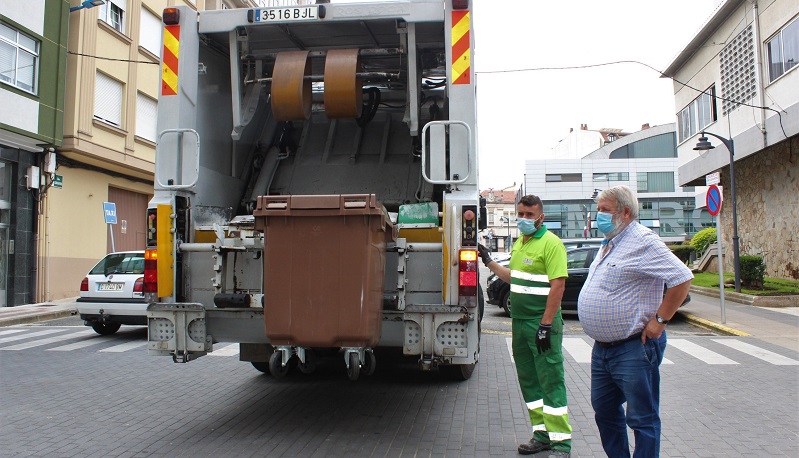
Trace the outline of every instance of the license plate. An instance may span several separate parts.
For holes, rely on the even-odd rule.
[[[264,22],[277,21],[281,22],[286,21],[299,21],[314,20],[318,19],[318,6],[305,6],[301,7],[291,7],[256,10],[256,22]]]
[[[123,290],[124,284],[122,283],[102,283],[98,285],[98,291],[119,291]]]

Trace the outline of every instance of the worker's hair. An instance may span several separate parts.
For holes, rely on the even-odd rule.
[[[541,200],[538,196],[532,195],[526,195],[520,198],[519,203],[526,206],[538,206],[543,212],[543,204]]]
[[[634,193],[627,186],[621,185],[601,191],[596,198],[597,203],[601,199],[611,200],[616,202],[618,211],[621,212],[625,207],[629,208],[633,219],[637,219],[639,215],[639,208],[638,201]]]

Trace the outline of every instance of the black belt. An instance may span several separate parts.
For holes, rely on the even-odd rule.
[[[629,342],[635,340],[639,340],[640,342],[642,336],[642,332],[639,332],[626,338],[621,340],[610,342],[605,342],[595,341],[600,347],[607,348],[618,346]]]

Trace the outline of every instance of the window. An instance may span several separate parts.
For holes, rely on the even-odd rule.
[[[769,82],[774,81],[799,63],[799,19],[794,19],[791,23],[782,30],[773,38],[767,42],[767,51],[769,62]]]
[[[719,54],[722,103],[722,114],[726,115],[755,96],[757,92],[757,84],[755,74],[755,48],[752,27],[750,24],[735,37],[728,41]]]
[[[639,193],[668,192],[675,192],[674,179],[674,172],[638,172],[637,180]]]
[[[125,0],[107,0],[101,7],[99,13],[99,18],[121,33],[125,33]]]
[[[96,72],[95,95],[95,107],[94,118],[121,128],[122,114],[122,106],[123,84],[102,73]]]
[[[679,143],[686,140],[709,125],[717,119],[717,115],[715,99],[715,87],[711,86],[705,92],[695,99],[678,114]]]
[[[157,102],[153,99],[139,92],[137,93],[136,118],[136,126],[135,135],[155,143],[157,134],[156,120],[157,108]]]
[[[578,173],[573,173],[569,174],[546,174],[546,182],[582,182],[582,174]]]
[[[611,172],[609,173],[593,173],[593,181],[629,181],[629,172]]]
[[[140,46],[157,56],[161,58],[162,44],[161,46],[162,32],[162,22],[157,16],[145,8],[142,8],[140,31]]]
[[[23,90],[35,94],[37,90],[37,80],[40,42],[3,23],[0,23],[0,81],[4,82]]]

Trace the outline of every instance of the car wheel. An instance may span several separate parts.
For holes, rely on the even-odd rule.
[[[510,290],[510,288],[507,288],[503,293],[502,295],[501,304],[507,315],[509,318],[511,315]]]
[[[119,330],[121,326],[121,323],[92,323],[92,329],[97,333],[101,335],[109,335],[113,334]]]

